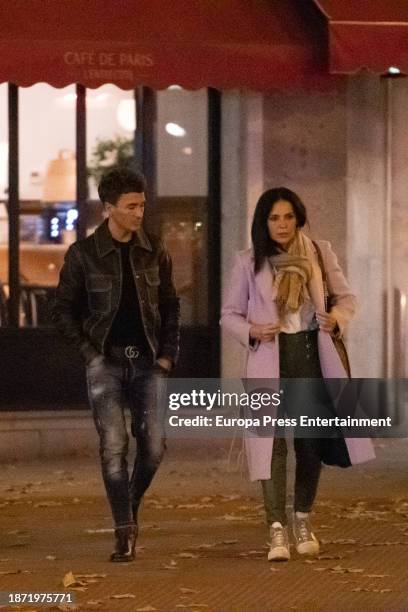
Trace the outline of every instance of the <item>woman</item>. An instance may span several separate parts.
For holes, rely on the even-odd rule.
[[[245,378],[272,379],[286,378],[310,379],[301,391],[302,413],[321,414],[327,407],[328,396],[321,378],[345,378],[347,374],[333,342],[334,336],[341,337],[355,310],[355,300],[329,243],[325,241],[314,242],[301,231],[307,220],[306,207],[294,192],[284,187],[267,190],[260,198],[255,209],[252,227],[252,248],[238,253],[222,311],[221,323],[248,351]],[[261,480],[267,522],[269,526],[271,542],[267,560],[289,560],[290,550],[286,511],[286,440],[275,432],[274,438],[247,436],[245,441],[251,480]],[[296,428],[294,443],[296,459],[294,510],[292,528],[297,553],[318,555],[319,543],[311,528],[309,517],[317,491],[321,467],[319,440],[296,436]],[[374,458],[372,443],[367,439],[342,439],[348,465]],[[284,411],[290,416],[295,416],[296,408],[285,391]],[[330,312],[326,312],[322,271],[326,277],[331,305]],[[287,389],[293,401],[297,386],[288,385]]]

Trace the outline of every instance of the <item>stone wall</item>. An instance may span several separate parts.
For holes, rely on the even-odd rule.
[[[386,251],[387,224],[386,219],[386,81],[374,75],[363,74],[346,79],[331,91],[310,93],[275,93],[264,97],[262,106],[249,96],[230,94],[224,95],[223,172],[223,286],[227,282],[233,251],[249,245],[249,228],[256,201],[264,189],[284,185],[296,191],[305,202],[311,224],[306,230],[311,237],[330,240],[358,300],[360,308],[347,336],[354,377],[380,377],[384,375],[385,359],[384,340],[390,331],[385,329]],[[408,83],[405,79],[392,82],[391,110],[392,114],[392,234],[393,284],[403,292],[408,292],[407,258],[408,253],[406,201],[408,192],[408,123],[405,119]],[[223,338],[223,376],[236,376],[242,364],[242,355],[233,341]],[[395,360],[399,361],[400,356],[395,345]],[[263,144],[259,147],[261,127]]]

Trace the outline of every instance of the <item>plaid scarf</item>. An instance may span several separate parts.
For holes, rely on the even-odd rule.
[[[312,263],[308,255],[309,250],[307,242],[309,240],[299,229],[288,250],[276,255],[270,256],[268,260],[274,274],[274,285],[277,289],[276,302],[280,319],[282,320],[287,312],[296,312],[305,301],[305,296],[308,296],[307,286],[312,277]]]

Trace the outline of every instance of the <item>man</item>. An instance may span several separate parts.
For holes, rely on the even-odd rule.
[[[98,192],[108,217],[90,236],[71,245],[66,254],[53,309],[53,321],[65,338],[76,346],[85,358],[89,398],[97,431],[100,437],[100,452],[103,478],[114,521],[115,547],[110,560],[120,562],[133,560],[138,529],[137,515],[140,502],[160,463],[164,452],[164,412],[157,396],[160,379],[169,372],[177,359],[179,340],[179,301],[173,284],[171,259],[158,238],[144,231],[142,225],[145,203],[145,181],[143,176],[130,170],[116,168],[107,173],[100,182]],[[137,450],[134,468],[130,480],[127,467],[128,437],[124,415],[125,402],[131,408],[132,432],[136,438]]]

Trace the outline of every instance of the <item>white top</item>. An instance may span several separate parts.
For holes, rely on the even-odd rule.
[[[308,330],[317,329],[318,327],[317,321],[315,317],[315,308],[313,303],[308,297],[300,308],[295,312],[290,312],[285,315],[280,331],[290,334]]]

